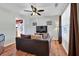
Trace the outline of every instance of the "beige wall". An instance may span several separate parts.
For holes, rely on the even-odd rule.
[[[40,16],[38,17],[31,17],[23,18],[24,20],[24,33],[27,34],[32,34],[36,33],[36,26],[32,26],[34,25],[31,23],[36,22],[37,22],[37,26],[42,26],[40,25],[44,26],[42,25],[47,26],[48,26],[48,32],[52,39],[52,37],[59,39],[58,38],[58,30],[55,29],[59,27],[55,24],[58,22],[59,24],[59,16]],[[47,21],[51,21],[52,23],[52,25],[47,25]]]
[[[16,31],[15,33],[16,30],[15,25],[15,17],[16,15],[12,13],[9,13],[11,12],[4,10],[6,9],[1,9],[0,7],[0,33],[3,33],[5,36],[5,46],[9,45],[10,44],[15,42]]]
[[[62,15],[62,44],[64,48],[68,55],[69,43],[69,36],[70,24],[70,4],[69,4],[66,9]]]

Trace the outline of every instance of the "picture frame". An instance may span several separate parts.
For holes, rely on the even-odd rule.
[[[52,25],[52,21],[47,21],[47,25]]]

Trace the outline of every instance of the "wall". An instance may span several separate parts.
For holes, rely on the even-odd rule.
[[[70,3],[62,15],[62,44],[68,55],[68,53],[69,41],[69,33],[70,21]]]
[[[30,17],[24,18],[24,30],[25,34],[32,34],[36,33],[36,26],[32,26],[34,25],[31,23],[36,22],[37,22],[37,26],[46,25],[48,26],[48,32],[52,38],[53,37],[58,38],[58,30],[55,29],[59,26],[56,25],[56,22],[59,22],[59,17],[57,16],[32,16]],[[47,21],[51,21],[52,23],[52,25],[47,25]]]
[[[16,31],[16,21],[15,21],[17,16],[20,17],[18,14],[15,14],[11,12],[8,10],[6,10],[0,7],[0,33],[6,34],[5,35],[5,46],[8,46],[10,44],[15,43]],[[52,25],[49,25],[48,27],[48,31],[51,36],[52,38],[52,36],[56,38],[58,38],[58,29],[56,32],[55,28],[56,28],[55,22],[59,21],[59,17],[57,16],[48,16],[44,17],[46,16],[42,17],[37,16],[39,17],[25,17],[27,16],[23,17],[25,16],[21,17],[24,19],[24,33],[27,34],[34,34],[36,31],[36,27],[31,24],[35,21],[35,23],[36,21],[38,26],[42,25],[46,25],[47,20],[48,21],[52,21]]]
[[[6,34],[5,35],[5,46],[6,46],[10,44],[15,42],[16,31],[15,33],[16,30],[15,25],[15,16],[17,15],[10,13],[11,12],[4,10],[6,9],[1,9],[0,7],[0,33]]]

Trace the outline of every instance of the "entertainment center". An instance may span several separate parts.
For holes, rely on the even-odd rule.
[[[35,35],[41,35],[42,37],[42,39],[47,39],[49,36],[49,34],[47,30],[47,26],[36,26],[36,31]]]

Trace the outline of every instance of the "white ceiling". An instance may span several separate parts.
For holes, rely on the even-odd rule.
[[[44,9],[46,11],[42,12],[41,11],[42,16],[48,16],[61,15],[67,6],[69,4],[65,3],[58,3],[58,6],[56,8],[55,5],[57,3],[0,3],[0,10],[2,8],[3,9],[11,12],[16,13],[20,15],[24,15],[22,16],[26,15],[24,16],[30,16],[31,12],[24,12],[24,9],[29,10],[31,10],[31,7],[29,6],[33,5],[36,6],[37,9]]]

